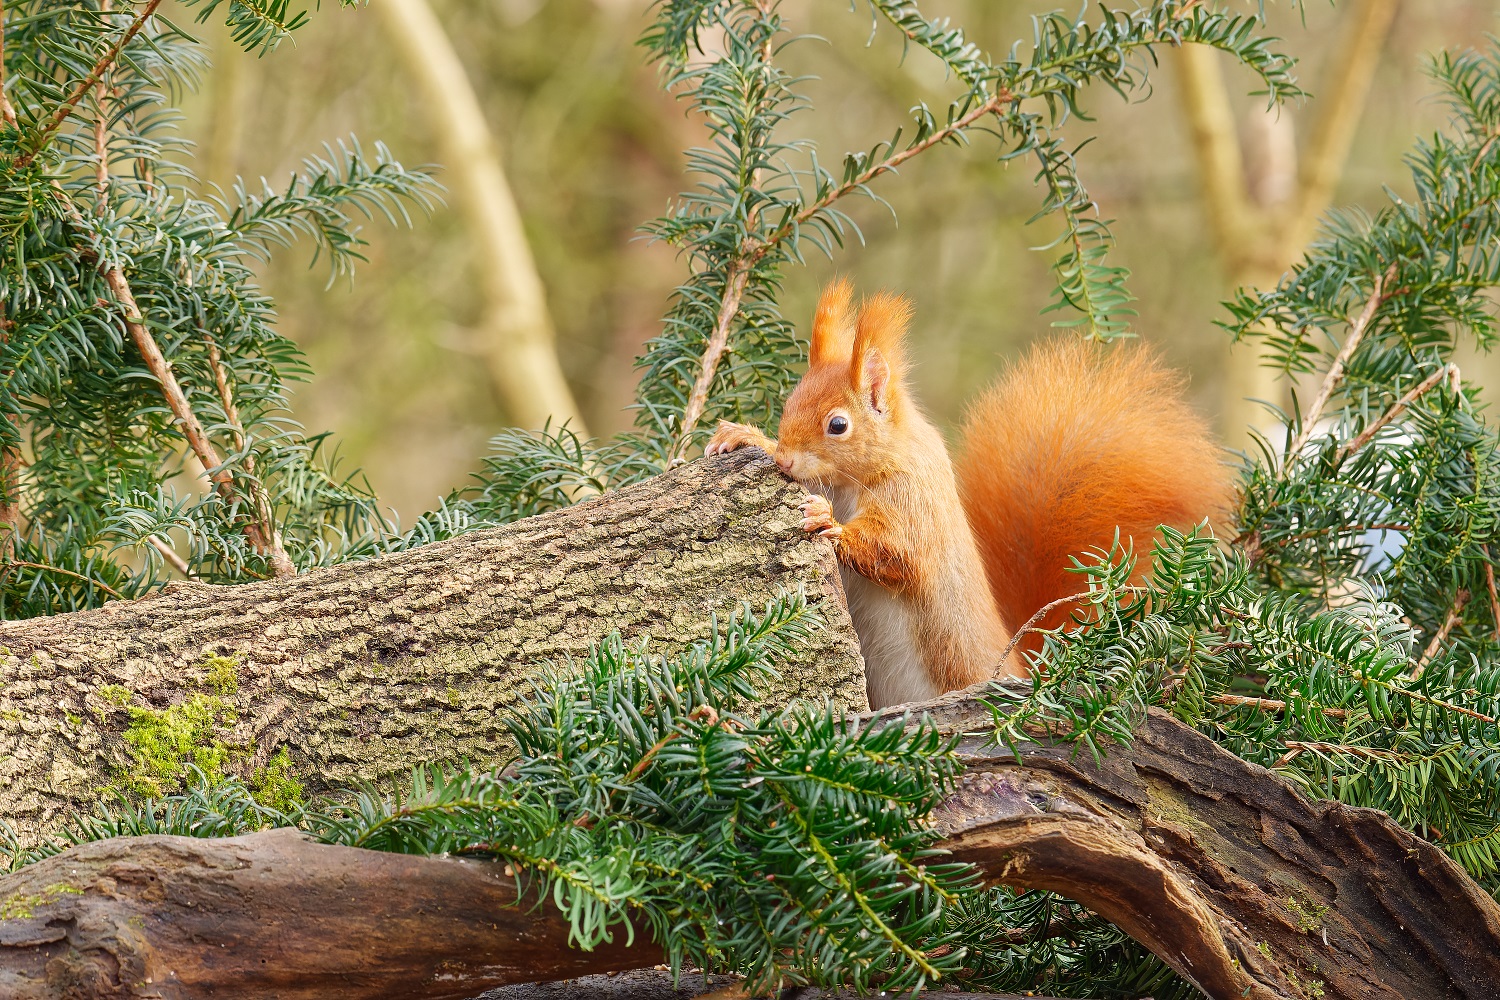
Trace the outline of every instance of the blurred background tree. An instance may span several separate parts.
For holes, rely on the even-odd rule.
[[[296,254],[282,255],[263,275],[282,315],[281,330],[307,351],[315,381],[296,390],[297,415],[309,426],[335,428],[344,457],[367,471],[377,494],[409,520],[466,478],[490,435],[507,424],[540,425],[539,410],[504,387],[506,371],[531,371],[515,354],[515,328],[552,340],[578,412],[591,432],[605,434],[629,426],[635,355],[659,328],[661,304],[682,274],[671,249],[638,238],[637,229],[683,187],[681,150],[702,140],[684,107],[662,92],[634,42],[648,13],[640,0],[428,0],[471,85],[520,215],[545,300],[506,331],[502,288],[485,276],[496,262],[495,236],[470,178],[453,173],[453,129],[389,26],[417,6],[402,0],[368,12],[330,9],[265,60],[235,59],[227,31],[214,34],[214,66],[184,110],[203,179],[227,186],[237,174],[283,178],[301,152],[333,134],[381,136],[405,164],[442,163],[449,206],[411,231],[383,232],[354,280],[328,293]],[[1134,106],[1097,92],[1089,190],[1120,237],[1114,260],[1132,269],[1138,331],[1192,373],[1194,398],[1232,440],[1257,413],[1236,400],[1278,392],[1257,377],[1250,346],[1235,348],[1213,323],[1235,285],[1273,275],[1297,255],[1322,202],[1378,206],[1412,135],[1433,131],[1445,118],[1422,71],[1427,52],[1477,44],[1495,27],[1495,0],[1352,0],[1338,5],[1274,6],[1267,12],[1315,100],[1268,115],[1242,71],[1223,72],[1210,53],[1178,53],[1153,80],[1159,99]],[[1030,166],[961,154],[922,158],[902,182],[882,188],[895,213],[868,202],[853,207],[866,239],[839,260],[788,271],[784,313],[803,327],[818,286],[840,270],[867,288],[889,286],[917,299],[916,376],[922,397],[941,423],[952,424],[966,399],[1027,341],[1049,330],[1050,256],[1028,251],[1045,237],[1024,224],[1037,205]],[[917,101],[940,104],[951,88],[938,61],[915,48],[901,61],[898,41],[837,2],[787,7],[794,28],[830,41],[787,50],[786,65],[820,77],[806,86],[815,108],[796,125],[829,152],[854,148],[906,118]],[[1030,33],[1028,18],[1057,6],[1051,1],[933,0],[923,12],[953,18],[977,45],[993,52]],[[1495,384],[1492,360],[1470,358],[1464,369],[1479,384]],[[1199,182],[1208,161],[1230,170],[1209,190]],[[1361,51],[1369,96],[1344,66]],[[1217,123],[1214,143],[1193,140],[1206,121]]]

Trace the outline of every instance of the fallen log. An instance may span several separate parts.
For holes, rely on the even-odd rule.
[[[969,691],[922,705],[948,731],[965,734],[963,783],[934,816],[943,845],[999,883],[1059,891],[1110,918],[1215,998],[1493,998],[1500,979],[1500,908],[1446,856],[1378,812],[1307,800],[1271,773],[1236,757],[1164,714],[1153,713],[1130,746],[1114,748],[1100,764],[1043,741],[1022,747],[1018,758],[985,746],[991,711]],[[291,831],[271,831],[220,841],[157,837],[86,844],[0,879],[0,995],[21,1000],[134,997],[463,997],[494,986],[654,965],[660,954],[645,941],[582,952],[568,948],[566,926],[549,906],[517,905],[513,879],[488,862],[384,855],[311,843]],[[745,574],[762,587],[789,566],[836,596],[826,543],[797,538],[795,497],[763,460],[734,457],[696,465],[642,487],[632,535],[635,567],[719,560],[695,579]],[[652,562],[648,542],[679,553],[685,542],[647,524],[664,494],[683,512],[751,510],[744,497],[763,496],[760,529],[722,513],[713,537],[743,539],[711,556]],[[516,525],[512,553],[565,545],[568,530],[593,532],[572,558],[612,544],[598,524],[626,492],[579,509],[579,520]],[[852,658],[853,630],[834,606],[830,635],[807,654],[815,669],[786,683],[797,691],[826,681],[829,657]],[[309,755],[324,781],[390,767],[391,744],[374,744],[362,760],[356,740],[340,735],[347,761]],[[57,654],[67,629],[23,622],[39,664],[79,662]],[[172,670],[143,648],[108,660],[163,679]],[[109,611],[142,644],[149,601]],[[517,608],[545,601],[521,588],[558,579],[540,572],[503,592]],[[292,611],[320,606],[311,599],[271,616],[291,634],[318,636],[316,628],[297,629]],[[347,593],[363,593],[356,566],[329,571]],[[266,655],[245,629],[239,671]],[[158,597],[170,628],[185,629],[188,613]],[[164,647],[188,658],[214,640],[197,631],[198,643]],[[419,677],[408,665],[391,682],[409,696]],[[430,755],[419,739],[410,738],[404,763]],[[349,676],[372,698],[379,689],[356,669]],[[12,664],[33,653],[16,654],[17,627],[5,637]],[[635,586],[660,595],[660,581],[647,572]],[[337,717],[314,711],[297,716],[305,726]],[[634,591],[613,594],[627,606],[647,606]],[[439,562],[429,562],[420,580],[444,579]],[[475,559],[474,550],[454,546],[445,558]],[[110,638],[102,611],[91,634]],[[220,600],[196,589],[176,599]],[[283,699],[318,686],[278,688]],[[318,747],[315,727],[296,745]],[[409,647],[403,665],[430,652]],[[278,585],[253,585],[275,601]],[[439,711],[416,698],[414,712]]]
[[[571,977],[598,970],[649,967],[662,959],[647,941],[629,948],[624,937],[588,953],[568,947],[568,922],[552,908],[517,899],[516,881],[491,862],[423,858],[319,845],[293,830],[277,830],[215,841],[162,835],[85,844],[9,876],[0,909],[0,995],[10,1000],[125,997],[181,998],[213,996],[291,1000],[378,997],[468,997],[496,984]]]
[[[545,667],[579,655],[612,630],[670,652],[707,636],[711,618],[800,587],[823,607],[833,626],[813,638],[803,669],[770,686],[768,702],[825,697],[855,711],[866,705],[859,649],[843,609],[835,559],[828,545],[809,543],[799,526],[801,489],[776,474],[772,462],[757,452],[702,462],[566,509],[379,559],[315,570],[290,579],[227,587],[179,584],[162,594],[79,613],[0,624],[0,812],[29,844],[115,787],[146,791],[163,784],[181,761],[161,758],[155,730],[194,728],[196,755],[250,780],[279,754],[309,793],[405,771],[420,760],[491,762],[503,751],[502,710],[526,695]]]

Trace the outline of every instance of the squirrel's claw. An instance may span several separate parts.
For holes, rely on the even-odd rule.
[[[801,506],[803,517],[802,529],[809,533],[836,540],[842,535],[842,525],[835,519],[830,501],[824,496],[813,494],[803,500]]]
[[[751,426],[720,420],[714,434],[704,451],[705,456],[713,456],[727,453],[752,445],[758,444],[765,438],[759,430]]]

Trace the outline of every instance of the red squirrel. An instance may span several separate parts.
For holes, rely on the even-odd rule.
[[[1208,428],[1182,398],[1183,379],[1142,348],[1104,350],[1076,339],[1058,339],[1035,348],[969,408],[956,469],[937,429],[923,413],[907,387],[904,339],[913,311],[908,299],[885,292],[866,299],[854,310],[850,283],[839,280],[824,290],[815,313],[807,371],[785,403],[777,441],[748,425],[721,422],[705,452],[711,456],[754,445],[770,453],[784,473],[812,492],[802,506],[804,530],[832,539],[865,663],[871,707],[918,701],[995,676],[1026,676],[1029,666],[1019,651],[1040,648],[1034,633],[1002,662],[1012,635],[1048,604],[1085,589],[1068,557],[1112,544],[1116,531],[1141,554],[1137,573],[1147,573],[1152,537],[1159,523],[1185,527],[1225,515],[1232,497],[1228,474]],[[1036,627],[1052,628],[1068,620],[1066,603],[1046,614]]]

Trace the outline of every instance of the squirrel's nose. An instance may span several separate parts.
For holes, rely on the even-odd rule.
[[[789,477],[792,477],[792,471],[795,459],[790,456],[778,454],[775,459],[776,463],[783,473]]]

